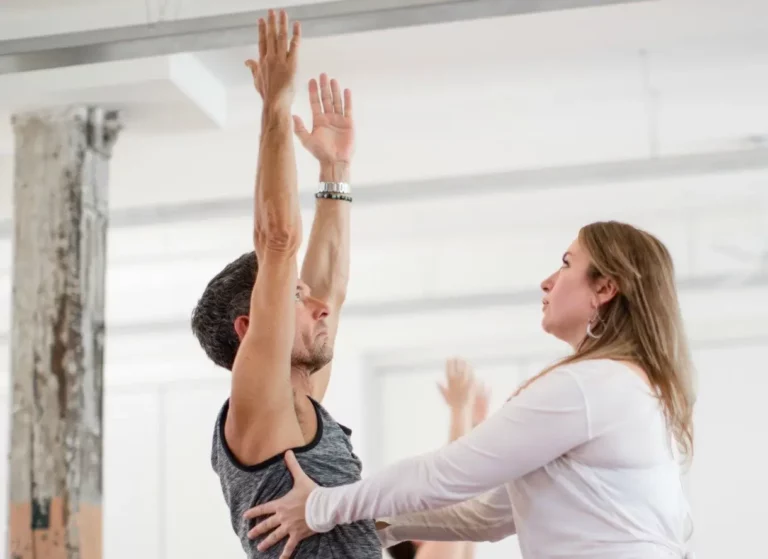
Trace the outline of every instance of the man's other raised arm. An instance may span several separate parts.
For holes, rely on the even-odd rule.
[[[297,286],[297,253],[301,242],[302,230],[298,198],[291,109],[293,98],[293,86],[300,33],[298,25],[294,25],[293,37],[289,46],[287,15],[281,11],[278,22],[274,12],[270,10],[268,21],[259,20],[259,61],[248,60],[256,87],[263,99],[262,132],[255,195],[253,239],[259,268],[251,297],[249,321],[234,363],[230,410],[225,427],[226,439],[239,459],[248,463],[259,462],[303,441],[292,403],[293,399],[290,378],[290,360],[295,328],[295,301]],[[260,430],[262,434],[253,437],[254,430]]]
[[[301,279],[310,287],[312,296],[323,301],[329,308],[329,315],[327,319],[329,343],[334,345],[342,305],[345,299],[349,277],[350,227],[350,198],[338,199],[319,197],[316,202],[316,209],[303,265],[301,269]],[[319,81],[311,80],[309,86],[309,95],[312,112],[312,132],[308,131],[299,117],[295,117],[296,134],[305,148],[316,158],[320,166],[320,182],[330,186],[330,182],[337,186],[348,186],[351,161],[354,149],[354,127],[352,115],[352,93],[348,90],[342,91],[336,79],[329,80],[327,74],[321,74]],[[311,394],[315,400],[322,401],[328,385],[332,364],[328,364],[311,376]]]

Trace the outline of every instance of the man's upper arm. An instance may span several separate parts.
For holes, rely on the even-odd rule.
[[[291,446],[299,446],[303,441],[293,406],[293,396],[290,379],[290,359],[295,327],[295,300],[297,267],[295,255],[264,251],[251,298],[249,327],[241,342],[234,364],[228,423],[233,422],[228,433],[236,433],[233,441],[227,441],[240,451],[235,451],[244,462],[253,463],[274,455]],[[256,429],[261,433],[257,438],[253,434]]]

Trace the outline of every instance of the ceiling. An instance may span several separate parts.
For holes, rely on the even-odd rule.
[[[597,92],[651,88],[659,92],[708,73],[719,73],[721,88],[727,84],[731,75],[765,66],[768,47],[768,4],[760,0],[666,0],[410,28],[308,39],[301,58],[302,79],[325,71],[337,75],[371,98],[409,97],[446,103],[482,96],[478,89],[535,90],[567,83]],[[155,57],[146,59],[0,76],[0,105],[7,113],[28,107],[80,101],[97,102],[122,107],[133,120],[153,120],[162,106],[180,105],[170,94],[163,96],[163,85],[174,86],[174,57]],[[179,11],[178,18],[211,12],[198,2],[127,0],[116,3],[83,1],[56,8],[56,18],[51,18],[51,7],[28,1],[23,9],[4,8],[0,37],[32,36],[45,32],[78,29],[69,20],[88,21],[88,28],[143,22],[147,6]],[[248,73],[242,64],[254,49],[239,48],[192,53],[201,66],[194,78],[214,81],[227,98],[227,117],[217,124],[238,125],[249,113],[241,97],[252,92]],[[217,10],[224,12],[253,7],[253,3],[230,0],[218,4]],[[100,9],[110,7],[111,19],[100,19]],[[89,17],[74,19],[76,15],[86,8],[91,11]],[[119,15],[131,5],[138,15]]]
[[[311,39],[305,41],[300,73],[301,82],[326,70],[355,91],[360,136],[355,180],[361,184],[518,169],[528,169],[686,153],[708,153],[755,147],[766,141],[768,127],[768,3],[757,0],[670,0]],[[260,105],[242,62],[252,51],[244,48],[113,62],[0,76],[0,153],[12,154],[13,141],[9,118],[11,112],[44,106],[84,102],[122,109],[126,126],[115,150],[116,181],[129,176],[134,189],[116,197],[139,205],[176,202],[177,197],[135,184],[151,182],[152,174],[172,174],[182,161],[189,167],[188,153],[207,152],[250,173]],[[11,25],[25,14],[29,35],[50,23],[50,8],[32,18],[33,11],[8,9],[3,25]],[[161,148],[166,156],[153,159],[154,170],[136,168],[135,161]],[[216,159],[197,157],[195,176],[206,176]],[[300,89],[296,110],[306,115],[306,96]],[[217,185],[217,194],[230,195],[240,186]],[[0,200],[10,196],[8,181],[0,181]],[[56,9],[62,14],[74,13],[82,3]],[[305,176],[312,177],[311,161],[301,160]]]

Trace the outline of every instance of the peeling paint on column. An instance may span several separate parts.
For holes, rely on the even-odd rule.
[[[102,555],[101,512],[102,486],[102,396],[108,164],[120,127],[117,114],[89,108],[70,108],[14,115],[13,122],[15,135],[14,250],[11,360],[13,389],[10,464],[9,557],[16,559],[100,559]]]

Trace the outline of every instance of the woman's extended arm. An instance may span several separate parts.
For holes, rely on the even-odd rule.
[[[405,540],[428,541],[440,541],[495,542],[516,533],[511,502],[505,486],[501,486],[473,500],[440,509],[403,515],[382,521],[386,526],[379,530],[379,538],[385,548]]]
[[[402,461],[354,484],[331,488],[317,487],[310,494],[305,506],[306,524],[313,532],[327,532],[336,525],[350,523],[360,520],[394,516],[452,505],[478,496],[547,464],[590,438],[587,404],[579,382],[568,369],[556,369],[536,381],[469,434],[437,451]]]

